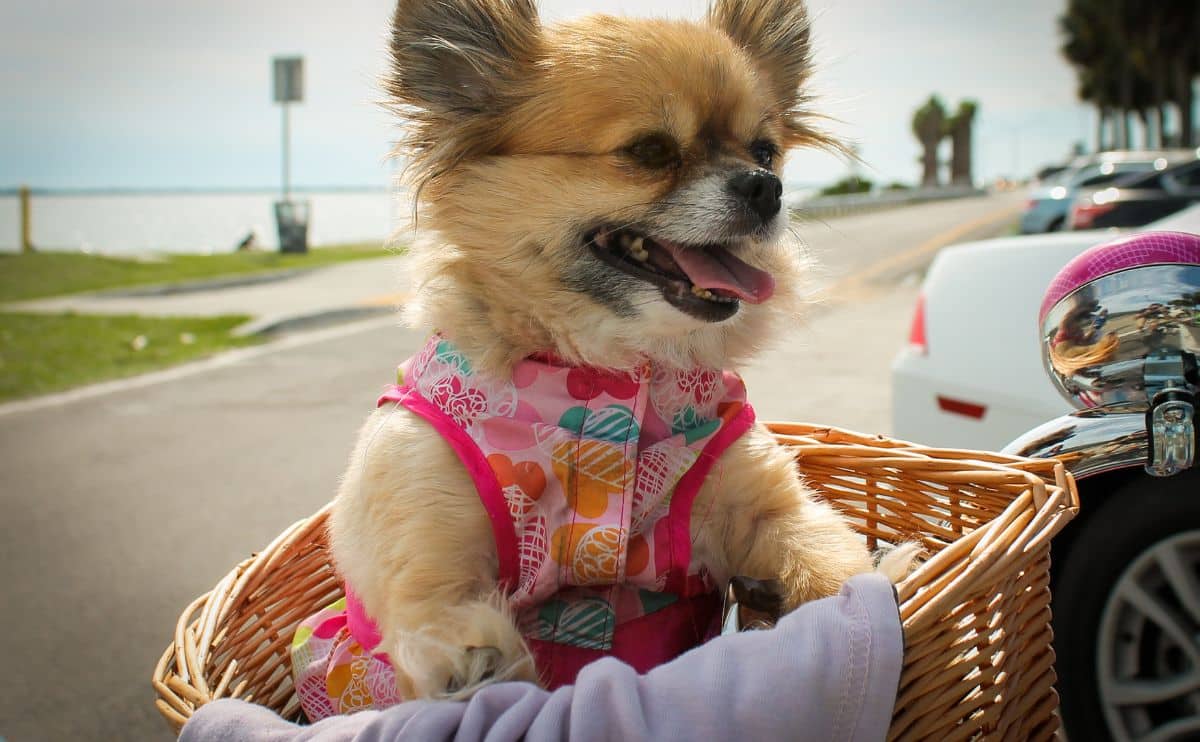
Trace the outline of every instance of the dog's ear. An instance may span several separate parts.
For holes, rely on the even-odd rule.
[[[748,54],[770,87],[777,108],[781,115],[785,133],[785,146],[813,146],[855,157],[843,141],[812,123],[825,117],[813,112],[810,105],[812,98],[805,88],[812,72],[812,55],[809,18],[805,0],[714,0],[708,11],[708,21],[710,25],[723,31]]]
[[[392,70],[385,86],[394,102],[444,117],[458,117],[497,113],[503,108],[513,86],[530,73],[538,54],[541,31],[534,0],[399,0],[393,19],[391,41]]]
[[[800,96],[800,89],[809,76],[811,67],[810,30],[807,10],[804,0],[714,0],[708,12],[708,20],[711,25],[722,30],[747,52],[770,83],[779,105],[785,110],[791,108]]]

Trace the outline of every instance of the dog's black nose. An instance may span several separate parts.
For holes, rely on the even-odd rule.
[[[778,177],[766,170],[760,169],[751,171],[743,171],[733,176],[729,181],[729,189],[738,197],[744,200],[747,206],[765,222],[775,216],[781,209],[782,184]]]

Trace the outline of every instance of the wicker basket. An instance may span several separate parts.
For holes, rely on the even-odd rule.
[[[779,441],[793,449],[800,468],[812,486],[847,515],[871,545],[916,538],[931,552],[927,561],[898,587],[907,648],[890,735],[892,740],[1032,740],[1053,738],[1058,727],[1048,589],[1050,539],[1079,508],[1074,482],[1056,460],[1024,460],[972,451],[934,450],[885,438],[799,424],[772,424]],[[152,680],[158,709],[177,730],[197,707],[219,697],[237,697],[263,704],[292,719],[299,715],[290,675],[289,644],[298,622],[341,597],[341,583],[331,567],[326,540],[327,506],[313,516],[294,524],[262,551],[239,564],[208,593],[197,598],[179,617],[174,638],[155,667]]]

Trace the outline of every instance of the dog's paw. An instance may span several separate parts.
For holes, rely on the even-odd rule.
[[[772,579],[760,580],[744,576],[734,576],[729,583],[726,608],[736,610],[737,614],[735,624],[739,630],[745,630],[769,628],[775,624],[783,613],[785,605],[784,589],[781,581]],[[727,613],[722,624],[727,623],[730,619]]]
[[[759,580],[743,576],[736,576],[731,579],[731,588],[738,603],[744,607],[764,615],[772,621],[776,620],[782,615],[785,603],[783,586],[781,582],[775,579]]]
[[[924,550],[920,544],[915,542],[903,542],[893,547],[878,549],[875,554],[876,571],[882,574],[894,583],[898,583],[914,572],[921,565],[924,555]]]
[[[397,669],[397,681],[408,680],[400,689],[405,698],[435,698],[455,700],[464,700],[489,683],[519,680],[536,682],[537,678],[532,658],[524,646],[506,651],[494,646],[458,646],[452,643],[409,636],[392,661]]]
[[[537,682],[537,677],[532,657],[523,645],[502,648],[495,646],[469,646],[462,648],[449,665],[450,674],[446,680],[443,693],[437,694],[442,697],[455,700],[464,700],[481,688],[493,682],[518,681]]]
[[[505,663],[503,653],[499,648],[491,646],[483,647],[471,647],[465,648],[465,662],[463,675],[452,675],[448,682],[445,695],[453,697],[475,686],[480,686],[496,679],[497,674]]]
[[[449,608],[438,625],[399,634],[391,645],[396,648],[390,654],[401,693],[406,699],[425,698],[466,699],[488,683],[518,680],[534,682],[538,679],[531,654],[508,614],[487,601]]]

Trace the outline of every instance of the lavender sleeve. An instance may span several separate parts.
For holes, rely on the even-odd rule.
[[[329,718],[305,728],[289,723],[265,708],[233,700],[216,701],[198,709],[181,733],[182,742],[395,742],[453,740],[460,742],[526,740],[530,742],[616,740],[779,739],[806,740],[884,740],[895,701],[903,655],[903,637],[892,586],[882,575],[868,574],[851,577],[838,596],[808,603],[782,619],[776,629],[720,637],[640,677],[631,667],[611,658],[597,661],[580,672],[575,685],[548,692],[528,683],[505,683],[486,687],[466,702],[414,701],[383,710]]]

